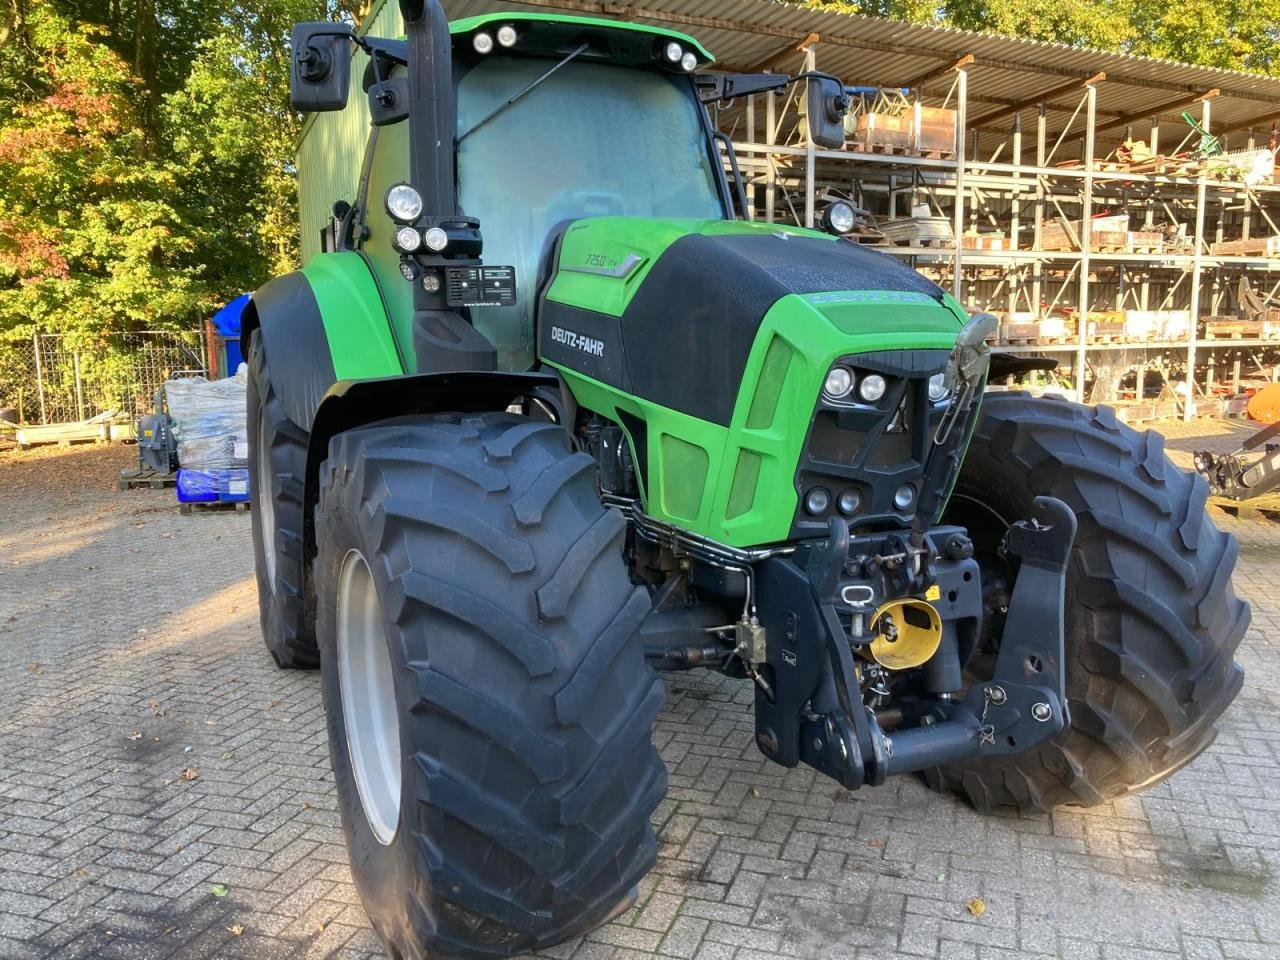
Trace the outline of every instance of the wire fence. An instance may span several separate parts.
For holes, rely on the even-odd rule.
[[[173,375],[205,374],[208,368],[205,340],[199,330],[186,331],[146,331],[117,335],[87,348],[60,334],[37,334],[28,339],[0,341],[0,418],[33,424],[67,423],[113,412],[128,420],[151,409],[155,392]]]

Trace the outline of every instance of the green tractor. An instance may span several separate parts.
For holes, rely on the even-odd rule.
[[[258,290],[246,315],[254,547],[265,643],[280,667],[320,667],[335,781],[355,882],[372,924],[394,958],[506,956],[559,943],[624,911],[658,851],[650,817],[666,791],[666,772],[650,737],[664,697],[659,671],[715,669],[752,686],[757,747],[781,766],[810,765],[851,790],[911,772],[984,808],[1101,804],[1164,778],[1202,753],[1243,680],[1233,656],[1250,616],[1230,584],[1237,546],[1205,517],[1205,482],[1172,466],[1157,434],[1131,431],[1108,410],[985,388],[1027,363],[989,350],[992,325],[907,267],[837,235],[849,211],[829,210],[827,232],[751,222],[730,145],[711,126],[707,105],[747,94],[798,91],[814,143],[839,145],[845,90],[835,77],[716,74],[696,39],[654,26],[548,14],[493,14],[448,24],[437,0],[401,0],[405,39],[367,38],[335,23],[294,26],[293,105],[305,111],[348,110],[353,45],[370,56],[361,83],[372,120],[353,202],[335,203],[321,254]]]

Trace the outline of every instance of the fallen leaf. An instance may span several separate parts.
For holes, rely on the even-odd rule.
[[[307,810],[311,809],[311,806],[309,802],[304,800],[301,805],[302,809]]]
[[[230,751],[226,751],[220,755],[220,759],[224,761],[228,760],[232,758],[234,754]]]
[[[192,781],[198,778],[198,772],[192,768],[184,768],[181,773],[181,776],[184,781]]]
[[[220,898],[228,896],[228,889],[224,884],[218,883],[207,885],[208,892],[214,896]]]
[[[126,738],[132,741],[136,741],[141,739],[143,735],[140,731],[135,731]]]
[[[235,925],[225,928],[235,936],[240,937],[244,932],[245,928],[239,924],[233,924]]]
[[[879,838],[868,841],[868,846],[875,848],[884,848],[887,843],[886,839]]]
[[[329,923],[329,920],[323,920],[316,923],[316,934],[321,933],[325,930]]]
[[[88,870],[84,867],[77,867],[73,872],[74,876],[79,877],[84,877],[88,876]]]
[[[760,798],[760,792],[758,787],[753,786],[750,791],[752,798]]]
[[[43,668],[43,664],[38,662],[33,662],[28,667],[28,671],[32,674],[40,674]]]
[[[986,912],[986,906],[983,898],[978,897],[969,900],[966,905],[969,913],[975,917],[980,917]]]

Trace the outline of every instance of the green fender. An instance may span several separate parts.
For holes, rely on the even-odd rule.
[[[263,337],[270,364],[271,379],[290,419],[308,433],[325,392],[336,382],[402,375],[407,370],[396,344],[377,284],[365,257],[352,251],[315,255],[303,269],[269,281],[253,295],[242,325],[242,340],[247,346],[256,331]]]

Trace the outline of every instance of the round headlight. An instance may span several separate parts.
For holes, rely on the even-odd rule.
[[[421,243],[421,237],[418,231],[414,227],[408,226],[403,226],[396,231],[394,241],[397,248],[401,251],[407,253],[411,253],[417,250]]]
[[[475,34],[472,41],[473,47],[477,53],[484,55],[492,51],[494,44],[493,38],[489,33],[481,31]]]
[[[859,385],[858,394],[862,400],[872,404],[877,401],[884,395],[886,388],[886,382],[883,376],[876,374],[869,374],[863,377]]]
[[[407,223],[417,220],[423,209],[423,199],[416,189],[406,183],[398,183],[389,188],[384,202],[388,213],[392,219],[402,223]]]
[[[849,394],[853,385],[853,375],[846,367],[836,366],[829,371],[824,382],[823,390],[826,395],[833,399],[843,398]]]
[[[946,384],[946,376],[945,372],[940,372],[930,377],[928,384],[928,396],[930,401],[936,403],[946,398],[948,394],[948,390]]]
[[[672,41],[666,44],[664,48],[664,55],[668,61],[674,64],[680,62],[685,52],[679,43]]]
[[[691,52],[685,52],[680,61],[682,69],[687,72],[692,72],[697,66],[697,59],[695,54]]]
[[[848,234],[855,226],[855,214],[851,205],[842,201],[836,201],[827,207],[823,215],[823,223],[828,232],[841,235]]]
[[[432,227],[425,232],[424,237],[424,242],[429,249],[435,252],[441,251],[448,245],[448,236],[446,232],[439,227]]]
[[[517,37],[516,29],[511,24],[507,24],[500,27],[496,33],[496,38],[499,45],[505,48],[510,48],[516,43]]]
[[[852,515],[858,512],[862,505],[861,496],[856,489],[850,488],[843,491],[839,496],[837,503],[841,513],[848,515]]]
[[[829,491],[822,487],[815,487],[808,491],[805,497],[804,506],[807,513],[816,516],[825,512],[830,507],[831,499]]]
[[[895,491],[893,498],[893,503],[896,508],[901,511],[908,509],[914,501],[915,497],[915,488],[909,484],[904,484]]]

